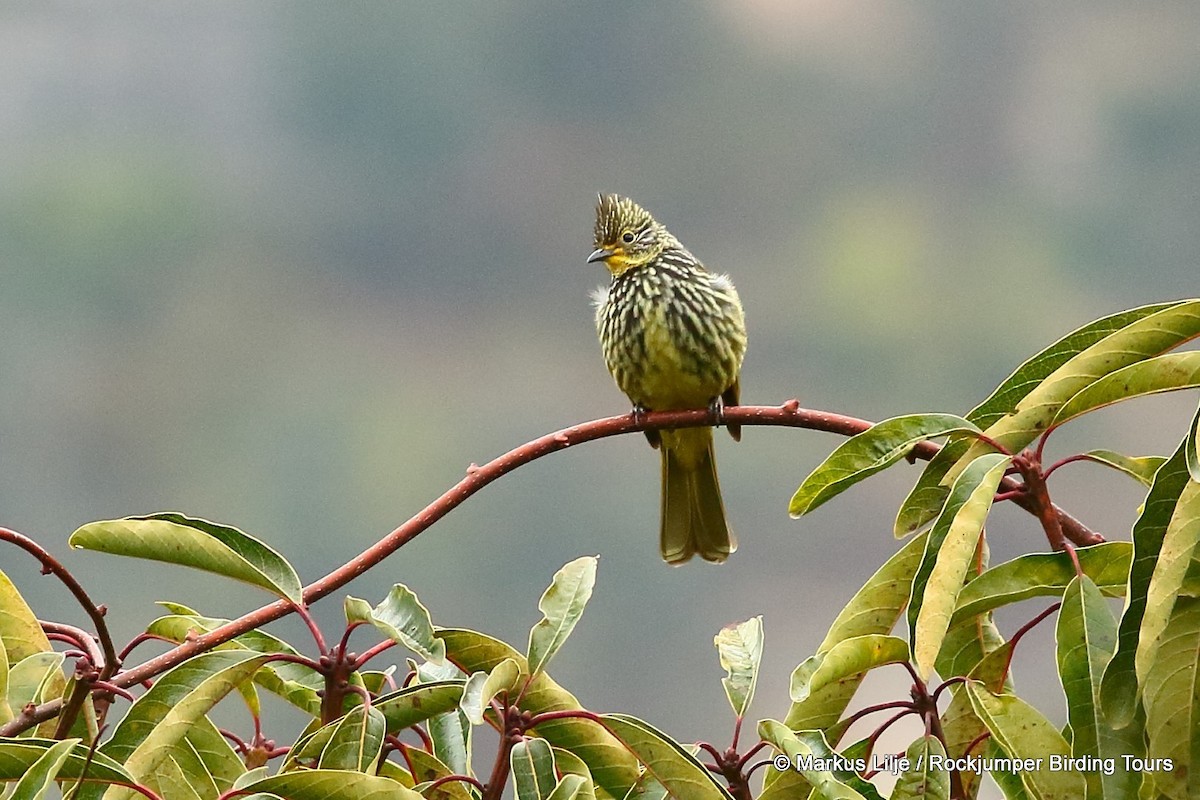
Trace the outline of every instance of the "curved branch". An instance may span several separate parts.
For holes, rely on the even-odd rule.
[[[331,593],[371,569],[481,489],[506,474],[527,463],[572,446],[607,437],[652,429],[695,427],[715,424],[718,420],[709,409],[649,412],[636,416],[629,414],[589,421],[545,435],[520,446],[480,466],[470,465],[464,478],[429,505],[353,559],[306,587],[303,592],[304,603],[311,603]],[[196,655],[294,611],[290,604],[280,599],[197,637],[116,676],[111,682],[118,686],[129,687],[161,673]],[[806,428],[848,436],[867,430],[873,423],[861,419],[819,410],[805,409],[794,398],[780,406],[729,406],[720,411],[720,423]],[[0,727],[0,736],[8,736],[55,715],[62,701],[57,700],[41,705],[32,713]],[[1104,540],[1064,512],[1059,511],[1065,533],[1073,542],[1089,544]],[[928,461],[940,448],[938,444],[926,441],[915,446],[911,455]],[[1018,484],[1007,478],[1010,490]]]
[[[43,574],[52,574],[64,584],[93,622],[104,656],[101,663],[95,665],[100,669],[100,679],[107,679],[115,673],[120,663],[104,618],[106,611],[104,607],[96,605],[70,571],[35,541],[24,535],[6,528],[0,527],[0,540],[11,542],[37,559],[42,565]]]

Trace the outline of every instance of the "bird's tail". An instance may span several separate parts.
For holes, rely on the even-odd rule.
[[[704,427],[662,431],[662,489],[660,546],[663,559],[673,565],[684,563],[695,554],[708,561],[721,563],[736,549],[736,541],[727,524],[716,470],[712,429]]]

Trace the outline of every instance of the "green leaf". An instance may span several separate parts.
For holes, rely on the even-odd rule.
[[[1013,453],[1022,449],[1048,428],[1063,406],[1083,390],[1105,376],[1127,366],[1165,353],[1200,334],[1200,300],[1187,300],[1134,319],[1074,354],[1027,391],[1012,408],[985,428],[985,433]],[[975,445],[945,477],[951,480],[980,453],[988,451],[986,446]],[[976,416],[967,415],[975,422]]]
[[[431,793],[427,787],[435,781],[453,775],[453,771],[433,755],[424,750],[413,748],[408,751],[408,760],[412,765],[414,770],[413,779],[419,781],[413,788],[426,796],[431,800],[477,800],[478,795],[468,790],[466,784],[459,781],[452,781],[444,783]]]
[[[1185,451],[1186,463],[1192,480],[1200,483],[1200,407],[1198,407],[1190,425],[1185,442]]]
[[[905,756],[910,766],[899,776],[889,800],[950,800],[950,788],[949,771],[943,768],[935,768],[931,766],[931,757],[945,759],[946,752],[938,738],[930,735],[914,741],[907,750]]]
[[[1000,660],[1001,655],[1010,649],[995,624],[990,613],[983,613],[951,627],[947,634],[937,661],[936,668],[940,676],[967,676],[983,681],[988,688],[999,691],[1012,685],[1008,678],[1007,659]],[[956,683],[950,687],[950,702],[942,716],[943,733],[948,754],[957,759],[968,755],[967,747],[972,747],[970,755],[979,755],[977,738],[988,730],[973,710],[970,699],[962,683]],[[964,768],[960,774],[967,797],[975,797],[983,777],[982,771]],[[980,568],[986,568],[990,554],[985,546],[981,557]]]
[[[979,432],[978,428],[963,418],[948,414],[915,414],[892,418],[878,423],[866,430],[849,438],[833,451],[804,481],[791,499],[788,512],[794,517],[798,517],[816,508],[856,483],[890,466],[908,454],[916,444],[926,440],[964,431]]]
[[[498,694],[514,689],[520,676],[520,667],[514,659],[504,659],[489,673],[479,671],[474,673],[467,682],[462,694],[460,706],[464,714],[473,725],[482,725],[484,721],[484,712],[492,701]]]
[[[557,771],[563,775],[575,775],[584,779],[577,796],[577,800],[598,800],[597,792],[589,770],[586,763],[580,757],[569,751],[559,748],[552,748]],[[611,796],[601,790],[599,800],[612,800]]]
[[[542,738],[528,738],[516,743],[510,752],[510,764],[516,800],[546,800],[554,790],[556,785],[555,765],[551,746]]]
[[[1182,489],[1162,540],[1157,560],[1146,592],[1145,611],[1142,619],[1135,656],[1135,669],[1140,685],[1144,684],[1145,676],[1157,652],[1159,637],[1165,629],[1176,599],[1182,588],[1190,565],[1200,546],[1200,485],[1190,479]]]
[[[965,416],[967,420],[986,430],[1015,410],[1029,394],[1072,359],[1115,333],[1156,314],[1165,311],[1165,324],[1174,324],[1174,312],[1189,305],[1189,301],[1173,301],[1122,311],[1102,318],[1073,331],[1024,362],[985,400]],[[968,440],[958,440],[947,444],[926,467],[916,485],[902,505],[895,524],[895,534],[899,538],[920,530],[938,515],[949,491],[941,482],[972,443]],[[1176,346],[1169,341],[1160,351]]]
[[[336,721],[328,742],[321,755],[319,767],[331,769],[348,769],[363,772],[369,771],[381,754],[386,727],[385,716],[375,707],[358,706]]]
[[[386,728],[389,733],[396,733],[406,728],[458,707],[464,692],[464,682],[460,680],[450,680],[415,684],[381,696],[375,700],[374,707],[384,715],[386,722]]]
[[[1013,694],[994,694],[979,683],[969,682],[967,689],[974,711],[987,726],[993,738],[1010,757],[1023,760],[1034,759],[1038,768],[1020,771],[1022,782],[1033,797],[1043,800],[1074,800],[1085,795],[1085,784],[1081,774],[1072,770],[1054,770],[1049,766],[1053,757],[1064,759],[1070,756],[1070,746],[1055,727],[1035,708]]]
[[[436,639],[429,611],[420,602],[414,593],[402,584],[395,584],[385,599],[372,609],[364,600],[350,596],[346,597],[344,604],[346,619],[351,623],[361,622],[371,624],[390,639],[404,646],[428,660],[440,664],[445,658],[444,644]]]
[[[897,637],[880,634],[870,634],[841,640],[827,651],[819,652],[802,662],[792,673],[790,683],[790,696],[795,703],[802,703],[813,693],[851,677],[860,676],[877,666],[908,662],[910,655],[908,642]]]
[[[13,781],[23,777],[53,748],[61,743],[51,739],[31,738],[0,738],[0,781]],[[134,782],[134,778],[116,761],[100,753],[96,753],[87,771],[89,779],[99,782]],[[68,754],[58,773],[58,779],[78,779],[87,760],[89,747],[77,743],[73,748],[68,748]]]
[[[1102,675],[1116,642],[1117,623],[1101,591],[1087,576],[1073,580],[1064,593],[1056,631],[1058,668],[1066,699],[1071,739],[1071,749],[1073,758],[1109,759],[1121,767],[1108,776],[1101,770],[1083,771],[1089,800],[1116,799],[1135,796],[1141,775],[1125,769],[1123,755],[1141,756],[1145,750],[1140,730],[1131,725],[1117,731],[1110,726],[1100,712],[1100,684]]]
[[[691,800],[732,800],[731,795],[713,777],[696,758],[678,743],[646,722],[630,716],[618,714],[601,715],[605,726],[645,766],[646,770],[675,797]]]
[[[1190,479],[1185,460],[1184,443],[1158,471],[1132,531],[1133,555],[1129,572],[1124,611],[1119,622],[1117,648],[1105,670],[1101,686],[1101,705],[1105,716],[1114,727],[1123,728],[1135,718],[1139,696],[1139,686],[1136,669],[1136,655],[1141,627],[1147,606],[1147,593],[1167,528],[1174,513],[1177,501]]]
[[[912,626],[913,656],[918,672],[927,678],[932,672],[966,576],[979,544],[979,539],[998,485],[1012,458],[998,454],[986,454],[979,457],[962,472],[952,487],[950,496],[929,537],[921,569],[913,585],[913,599],[909,608],[909,619]]]
[[[0,638],[7,652],[7,664],[14,664],[34,654],[51,651],[52,647],[33,612],[5,573],[0,569]]]
[[[1186,800],[1200,796],[1200,598],[1179,598],[1168,623],[1162,633],[1157,657],[1151,665],[1146,679],[1144,694],[1149,759],[1170,759],[1170,769],[1162,769],[1162,761],[1154,774],[1155,788],[1174,800]]]
[[[884,635],[891,631],[907,603],[914,575],[920,563],[927,538],[925,533],[910,540],[879,569],[859,590],[836,617],[817,652],[828,651],[845,639],[874,634]],[[790,728],[797,730],[825,730],[837,723],[862,680],[858,675],[811,693],[805,701],[793,703],[785,721]]]
[[[924,467],[916,483],[901,505],[894,523],[894,536],[899,540],[921,530],[935,520],[944,506],[949,493],[949,487],[942,484],[943,479],[970,447],[972,441],[963,438],[947,442]]]
[[[1090,411],[1136,397],[1200,386],[1200,352],[1193,351],[1161,355],[1123,367],[1096,380],[1071,397],[1058,411],[1051,424],[1057,426]]]
[[[261,541],[235,528],[170,512],[95,522],[79,527],[68,540],[71,547],[182,565],[231,578],[265,589],[298,605],[303,603],[301,582],[294,568],[277,552]]]
[[[566,640],[580,619],[594,588],[598,557],[582,557],[567,564],[555,573],[551,584],[543,594],[537,606],[545,617],[533,627],[530,633],[527,659],[533,676],[541,673]]]
[[[9,688],[9,664],[7,652],[2,638],[0,638],[0,725],[7,723],[14,718],[14,714],[8,704]]]
[[[245,787],[245,791],[272,794],[287,800],[426,800],[418,793],[389,778],[344,770],[320,769],[287,773],[267,778]]]
[[[50,651],[30,655],[10,667],[8,702],[13,709],[20,709],[31,703],[36,705],[61,695],[61,689],[55,688],[65,686],[62,669],[65,658],[62,653]]]
[[[568,774],[563,776],[552,792],[548,800],[578,800],[584,796],[586,787],[588,780],[580,775]]]
[[[589,720],[569,718],[550,721],[537,726],[535,733],[557,747],[572,751],[585,761],[597,787],[613,797],[623,797],[638,779],[637,761],[606,728]],[[445,641],[448,659],[466,672],[490,671],[506,658],[513,658],[521,669],[522,680],[530,675],[525,657],[503,642],[474,631],[459,629],[442,629],[435,634]],[[532,680],[521,699],[520,708],[534,714],[550,711],[582,710],[578,700],[543,672]]]
[[[722,679],[723,688],[737,718],[743,717],[753,698],[762,656],[763,639],[762,615],[738,624],[725,627],[714,638],[714,644],[718,650],[720,665],[727,671],[727,677]]]
[[[277,695],[311,716],[319,716],[321,703],[318,693],[323,687],[324,680],[318,672],[302,664],[275,660],[265,665],[254,675],[254,683]],[[154,620],[147,627],[147,633],[165,638],[176,643],[186,642],[190,633],[204,634],[228,623],[228,619],[204,617],[185,607],[175,606],[177,612]],[[285,641],[262,630],[252,630],[214,648],[220,650],[244,650],[265,654],[283,653],[299,656],[299,652]]]
[[[72,750],[80,743],[80,739],[67,739],[56,743],[50,747],[31,765],[26,773],[18,782],[9,796],[9,800],[42,800],[55,783]]]
[[[977,615],[1013,603],[1038,596],[1060,596],[1075,576],[1074,566],[1067,552],[1027,554],[995,566],[968,582],[959,593],[958,604],[951,622],[952,626]],[[1107,597],[1118,597],[1124,594],[1133,548],[1129,542],[1115,541],[1077,549],[1076,554],[1084,572]]]
[[[795,767],[812,787],[817,796],[826,800],[865,800],[864,796],[836,777],[828,767],[826,758],[784,724],[774,720],[767,719],[760,722],[758,728],[759,736],[781,753],[788,756]]]
[[[1155,304],[1118,312],[1087,324],[1063,337],[1023,363],[984,401],[967,415],[968,419],[983,428],[987,428],[1017,407],[1021,400],[1072,358],[1113,334],[1152,315],[1190,305],[1189,301],[1181,300]],[[1167,345],[1164,350],[1176,345]]]
[[[241,651],[213,651],[193,657],[161,676],[150,689],[134,703],[116,728],[111,739],[101,747],[103,753],[123,763],[128,771],[138,780],[150,778],[167,759],[175,757],[175,748],[190,749],[184,742],[188,733],[210,709],[239,683],[249,679],[263,663],[267,656]],[[132,797],[128,790],[113,790],[107,800]]]
[[[1161,456],[1153,456],[1131,457],[1107,449],[1095,449],[1082,454],[1087,459],[1121,471],[1148,487],[1152,484],[1154,475],[1167,459]]]

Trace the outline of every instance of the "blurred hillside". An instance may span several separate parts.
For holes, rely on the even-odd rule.
[[[477,463],[563,424],[628,410],[599,359],[587,296],[605,272],[587,263],[595,192],[617,191],[639,199],[711,267],[732,273],[747,309],[751,345],[743,379],[745,401],[767,404],[798,396],[804,404],[874,418],[921,410],[966,411],[1029,354],[1072,328],[1116,309],[1197,293],[1200,223],[1200,9],[1193,3],[1051,5],[986,2],[742,2],[573,5],[541,2],[470,3],[5,5],[0,14],[0,521],[64,553],[66,536],[86,520],[173,509],[239,526],[284,551],[311,581],[405,520]],[[726,567],[667,568],[657,560],[658,459],[638,436],[606,441],[540,461],[487,489],[349,591],[376,600],[397,580],[416,590],[440,624],[474,627],[523,645],[542,589],[558,566],[580,554],[602,554],[596,598],[553,673],[591,707],[639,714],[681,737],[727,741],[728,724],[711,637],[722,625],[764,613],[768,662],[752,716],[784,714],[788,671],[819,642],[835,611],[894,548],[890,520],[916,470],[899,471],[797,523],[785,515],[790,492],[836,441],[804,432],[758,428],[719,444],[725,498],[743,547]],[[152,619],[156,598],[190,603],[213,615],[237,615],[263,598],[198,574],[84,554],[65,555],[122,623]],[[1195,398],[1168,398],[1109,413],[1058,443],[1165,452],[1182,434]],[[1139,499],[1134,485],[1083,468],[1063,477],[1061,501],[1097,528],[1124,537]],[[0,563],[39,609],[69,608],[63,591],[36,577],[31,562],[5,550]],[[1009,513],[992,538],[996,557],[1040,546],[1031,520]],[[1161,414],[1162,424],[1138,424],[1145,409]],[[1053,685],[1044,706],[1062,717]]]

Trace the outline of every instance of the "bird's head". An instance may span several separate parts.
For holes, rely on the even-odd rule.
[[[600,195],[597,203],[594,239],[595,249],[588,258],[588,263],[602,261],[612,274],[619,275],[627,270],[647,263],[658,257],[667,245],[670,235],[663,226],[656,222],[650,214],[630,199],[616,195]]]

